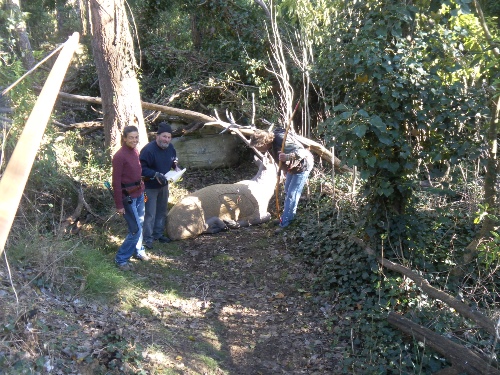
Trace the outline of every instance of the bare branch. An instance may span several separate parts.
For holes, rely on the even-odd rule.
[[[272,68],[265,68],[275,76],[280,86],[280,90],[278,94],[280,101],[280,114],[282,118],[282,123],[286,124],[293,111],[293,100],[294,92],[290,82],[290,78],[287,69],[287,63],[283,44],[277,21],[276,14],[271,3],[271,35],[267,29],[268,34],[268,38],[271,48],[271,55],[268,57]]]
[[[430,285],[430,283],[423,277],[414,272],[410,269],[402,265],[393,262],[383,257],[378,257],[375,253],[375,251],[365,244],[364,241],[358,238],[352,237],[352,240],[363,248],[367,254],[377,257],[377,261],[383,266],[389,269],[400,273],[414,281],[418,287],[422,289],[422,291],[431,297],[439,300],[447,304],[465,317],[474,321],[491,334],[496,337],[497,335],[497,331],[495,323],[490,319],[478,311],[473,309],[463,302],[444,292]]]
[[[46,61],[49,59],[58,52],[66,45],[62,44],[47,56],[34,66],[8,87],[2,91],[1,96],[5,95],[8,92],[20,82],[25,78],[32,73]]]
[[[224,129],[228,128],[236,134],[235,129],[231,128],[231,124],[223,121],[221,119],[206,115],[202,113],[165,106],[146,102],[142,102],[143,109],[147,109],[162,112],[172,116],[177,116],[189,120],[198,121],[207,125],[213,125],[223,127]],[[332,153],[320,144],[307,138],[296,135],[300,142],[309,148],[330,165],[334,159],[334,166],[339,173],[352,173],[352,169],[342,164],[340,159],[333,157]],[[70,100],[94,103],[95,104],[101,104],[101,99],[97,97],[79,96],[61,92],[59,92],[59,97]],[[243,136],[249,136],[255,132],[253,128],[237,125],[237,129]],[[267,125],[273,125],[265,120],[261,119],[261,121]]]
[[[491,34],[487,25],[482,9],[478,0],[474,0],[474,6],[476,10],[476,12],[480,21],[481,26],[485,34],[485,36],[491,47],[492,46],[492,50],[495,55],[495,56],[500,57],[500,51]]]
[[[219,125],[225,128],[221,133],[222,133],[228,130],[232,131],[235,134],[249,147],[250,147],[262,161],[264,157],[263,154],[254,147],[250,145],[250,141],[242,134],[240,130],[240,126],[235,123],[234,118],[231,114],[227,116],[230,121],[230,123],[225,122],[221,120],[216,110],[215,113],[218,121],[204,124],[207,125]]]
[[[267,18],[271,19],[271,13],[268,6],[267,5],[263,0],[254,0],[257,5],[258,5],[265,11]]]
[[[471,350],[444,337],[428,329],[413,322],[394,312],[389,312],[388,319],[389,323],[409,335],[440,353],[452,363],[453,367],[458,369],[459,373],[500,375],[500,371],[495,368],[486,360]]]

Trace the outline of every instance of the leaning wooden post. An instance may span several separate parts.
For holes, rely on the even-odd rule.
[[[64,77],[79,42],[79,33],[75,32],[66,42],[49,75],[31,113],[0,181],[0,255],[2,254],[27,181],[55,102]]]

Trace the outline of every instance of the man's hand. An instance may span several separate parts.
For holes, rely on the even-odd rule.
[[[280,152],[278,157],[280,161],[284,162],[285,161],[289,160],[289,155],[285,153],[282,153]]]
[[[116,212],[118,215],[124,215],[125,211],[125,209],[123,208],[119,209],[117,209]]]
[[[156,171],[155,176],[154,176],[161,186],[163,186],[167,185],[167,178],[162,174]]]

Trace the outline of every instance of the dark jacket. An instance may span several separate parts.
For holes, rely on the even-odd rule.
[[[159,148],[155,140],[150,142],[145,146],[142,149],[140,153],[140,161],[142,168],[142,174],[145,178],[145,184],[147,189],[157,189],[162,187],[154,177],[156,172],[164,174],[175,168],[177,160],[176,151],[173,145],[170,143],[166,149]]]
[[[290,160],[286,162],[282,163],[282,170],[288,173],[300,173],[313,168],[314,159],[310,151],[305,148],[291,132],[288,132],[285,142],[284,153],[290,154]],[[275,136],[271,150],[271,154],[278,165],[279,163],[279,159],[278,157],[282,147],[285,132],[285,128],[277,128],[273,131]]]

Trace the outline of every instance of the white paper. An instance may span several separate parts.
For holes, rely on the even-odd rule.
[[[166,173],[165,176],[169,182],[175,183],[175,182],[179,180],[186,170],[186,168],[183,169],[179,171],[172,170]]]

